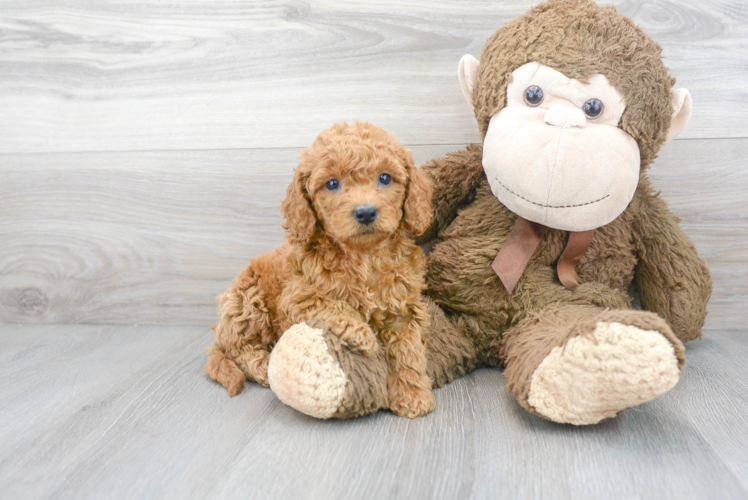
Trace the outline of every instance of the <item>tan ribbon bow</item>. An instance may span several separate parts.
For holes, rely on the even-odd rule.
[[[492,264],[492,268],[496,273],[509,293],[511,295],[532,256],[548,230],[546,226],[518,217],[515,226]],[[560,281],[567,289],[574,291],[578,284],[575,268],[589,247],[594,234],[594,230],[578,232],[570,231],[567,244],[557,264],[557,271]]]

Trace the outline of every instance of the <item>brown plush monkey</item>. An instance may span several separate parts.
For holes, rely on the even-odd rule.
[[[421,168],[434,180],[434,223],[423,239],[434,243],[428,257],[426,282],[433,328],[427,343],[430,375],[436,387],[481,366],[504,367],[509,390],[523,407],[537,415],[558,422],[590,425],[660,395],[675,385],[685,362],[683,342],[700,337],[711,287],[709,271],[674,216],[651,186],[646,172],[661,146],[684,128],[690,114],[691,98],[686,90],[672,90],[673,82],[661,60],[661,48],[623,15],[587,0],[550,0],[503,26],[487,42],[478,61],[468,55],[460,61],[459,76],[466,98],[473,105],[484,142],[430,162]],[[291,406],[308,409],[311,401],[337,408],[336,416],[353,416],[387,406],[381,392],[381,360],[354,353],[331,339],[324,354],[313,348],[331,334],[308,326],[281,340],[270,358],[270,385]],[[345,394],[331,390],[323,375],[333,365],[345,373]],[[627,288],[634,283],[644,310],[633,310]],[[291,376],[273,378],[274,364]]]

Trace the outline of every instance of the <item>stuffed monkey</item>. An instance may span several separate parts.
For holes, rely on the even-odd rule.
[[[435,388],[481,366],[503,367],[508,389],[522,407],[539,416],[561,423],[593,424],[664,393],[678,382],[685,360],[683,342],[700,337],[711,289],[710,273],[664,201],[652,187],[646,172],[662,145],[683,130],[691,112],[691,97],[685,89],[673,90],[674,81],[663,64],[660,46],[612,7],[602,7],[588,0],[549,0],[500,28],[485,44],[479,61],[467,55],[459,63],[458,74],[465,96],[474,109],[483,142],[421,166],[434,182],[434,222],[421,241],[433,244],[427,256],[426,292],[432,326],[427,342],[429,372]],[[270,387],[288,404],[315,417],[351,417],[386,408],[383,359],[352,352],[326,329],[298,324],[285,334],[271,355],[269,366]],[[644,310],[634,310],[628,290],[633,282]]]

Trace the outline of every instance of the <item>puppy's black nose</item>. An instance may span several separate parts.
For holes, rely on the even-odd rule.
[[[374,206],[370,205],[360,205],[355,208],[353,214],[356,220],[360,223],[366,225],[370,224],[376,219],[377,215],[377,210]]]

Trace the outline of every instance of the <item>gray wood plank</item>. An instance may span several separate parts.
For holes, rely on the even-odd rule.
[[[0,490],[5,498],[36,498],[466,498],[744,498],[748,496],[746,386],[733,382],[746,379],[745,345],[738,333],[717,332],[707,341],[689,344],[690,363],[679,385],[663,397],[624,413],[617,419],[587,428],[550,424],[526,413],[509,397],[499,370],[480,370],[437,391],[435,413],[412,422],[385,412],[352,421],[320,421],[303,416],[279,402],[269,390],[251,384],[233,400],[201,370],[211,333],[207,328],[183,326],[0,325]]]
[[[682,218],[682,227],[695,242],[701,256],[707,261],[714,279],[714,291],[709,306],[707,325],[720,329],[733,329],[745,332],[746,321],[743,306],[748,300],[748,268],[745,264],[745,257],[748,253],[748,165],[748,143],[742,140],[675,141],[664,148],[651,170],[651,176],[655,187],[661,190],[663,198],[667,200],[673,212]]]
[[[0,4],[0,152],[99,151],[304,147],[329,123],[340,120],[366,119],[382,125],[409,144],[447,144],[472,142],[478,139],[476,123],[460,92],[456,76],[457,61],[467,52],[477,56],[487,37],[503,23],[519,15],[534,3],[525,0],[453,2],[394,1],[241,1],[160,3],[89,1],[6,0]],[[692,121],[683,138],[748,137],[748,88],[748,8],[744,1],[671,0],[654,3],[643,0],[619,0],[614,4],[663,45],[668,66],[681,84],[692,91],[695,109]]]
[[[0,155],[0,307],[0,321],[34,321],[72,323],[210,323],[215,317],[214,298],[248,262],[250,257],[266,252],[283,241],[282,220],[279,209],[298,157],[296,149],[250,150],[115,153]],[[443,153],[446,148],[415,148],[420,161]]]
[[[745,370],[748,348],[745,329],[731,333],[720,331],[708,331],[702,341],[689,343],[687,353],[690,368],[672,392],[672,397],[653,402],[659,410],[660,406],[666,411],[674,411],[678,406],[682,408],[689,421],[744,487],[748,488],[748,440],[748,434],[745,430],[748,425],[748,381],[742,374]]]
[[[719,450],[701,436],[698,424],[691,422],[684,407],[684,401],[671,392],[647,404],[628,410],[615,419],[590,427],[561,426],[529,415],[511,400],[503,384],[503,377],[486,371],[479,371],[472,375],[476,389],[474,399],[482,411],[482,421],[475,422],[478,466],[475,481],[482,485],[483,493],[476,498],[491,498],[493,491],[504,491],[507,498],[648,498],[746,498],[746,473],[734,474],[745,459],[742,451],[724,461]],[[698,401],[696,410],[700,412],[712,401],[708,398]],[[678,387],[688,385],[690,366]],[[720,420],[703,419],[699,424],[716,425]],[[739,417],[732,408],[724,413],[733,418]],[[739,424],[731,428],[741,433],[744,424]],[[516,480],[509,482],[505,476],[512,476]]]
[[[152,323],[211,324],[215,319],[214,299],[253,256],[268,251],[283,240],[279,207],[298,155],[294,149],[251,150],[0,155],[0,265],[0,321],[63,323]],[[747,272],[743,257],[748,253],[748,169],[744,166],[748,151],[748,140],[680,140],[666,146],[651,172],[656,186],[660,187],[711,267],[716,282],[708,323],[721,328],[744,329],[745,320],[740,305],[748,299]],[[418,163],[460,147],[454,146],[413,147]]]
[[[0,279],[3,283],[0,302],[4,311],[15,311],[4,320],[17,321],[25,317],[36,321],[109,323],[108,317],[123,323],[143,321],[188,322],[212,317],[214,297],[254,255],[260,254],[282,241],[279,206],[296,160],[296,151],[283,151],[247,153],[238,151],[161,153],[86,154],[5,157],[0,212]]]

